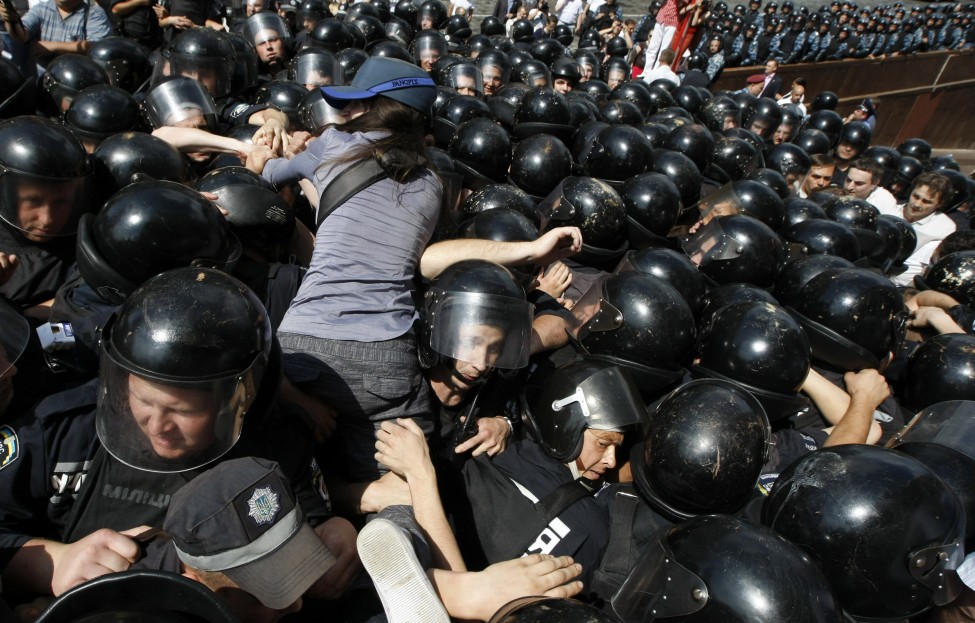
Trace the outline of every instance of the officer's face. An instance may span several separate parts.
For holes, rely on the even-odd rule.
[[[843,160],[852,160],[858,155],[858,151],[856,147],[848,143],[840,142],[836,148],[836,156]]]
[[[426,71],[431,71],[435,62],[440,58],[441,54],[439,50],[433,49],[429,49],[427,50],[423,50],[420,54],[420,67]]]
[[[454,79],[454,89],[461,95],[473,96],[476,97],[478,93],[475,87],[476,84],[473,76],[461,75],[457,75]]]
[[[582,476],[592,480],[598,480],[609,470],[613,469],[616,465],[616,450],[622,443],[624,439],[623,433],[586,429],[583,438],[583,446],[580,454],[576,461],[576,465]]]
[[[813,166],[810,171],[807,177],[804,185],[804,189],[807,194],[811,194],[826,189],[829,185],[835,168],[832,164],[827,166]]]
[[[277,61],[283,61],[285,57],[285,50],[284,41],[279,35],[275,34],[256,46],[256,50],[262,63],[271,63]]]
[[[262,12],[264,8],[261,3],[248,3],[245,8],[245,15],[248,17],[258,13]]]
[[[607,84],[611,90],[624,82],[626,78],[626,73],[622,71],[610,71],[607,77]]]
[[[495,95],[502,85],[502,71],[499,67],[486,65],[481,68],[482,71],[483,85],[485,95]]]
[[[54,236],[61,234],[73,217],[76,195],[81,190],[82,180],[74,180],[61,183],[20,180],[17,187],[18,215],[19,225],[25,237],[33,242],[47,242]]]
[[[573,86],[571,82],[563,78],[555,78],[553,85],[554,90],[562,94],[567,94],[573,90]]]
[[[134,419],[158,456],[169,460],[189,458],[211,446],[215,441],[214,426],[217,411],[212,394],[208,391],[157,384],[134,375],[129,375],[129,403]]]
[[[469,387],[479,380],[482,376],[492,369],[500,356],[506,333],[499,327],[488,325],[467,325],[459,328],[456,340],[456,356],[454,364],[453,377],[461,385]]]
[[[849,195],[855,196],[856,198],[866,200],[876,187],[871,174],[866,171],[851,167],[848,171],[846,180],[844,186],[844,191]]]
[[[915,188],[911,191],[909,200],[903,210],[904,218],[910,222],[915,222],[927,217],[937,210],[941,203],[941,195],[927,186],[920,186]]]
[[[780,144],[786,142],[790,139],[794,129],[794,126],[787,124],[780,124],[773,135],[773,144]]]

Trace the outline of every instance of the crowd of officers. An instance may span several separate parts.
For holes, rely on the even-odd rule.
[[[227,598],[227,586],[252,596],[227,600],[242,621],[301,616],[353,621],[384,614],[395,623],[426,609],[383,593],[397,577],[433,587],[438,616],[487,620],[735,621],[958,620],[975,609],[968,553],[975,531],[975,238],[970,231],[975,179],[919,137],[895,147],[874,144],[866,114],[841,117],[836,96],[824,90],[800,109],[763,96],[632,78],[627,46],[602,36],[485,17],[476,35],[463,11],[435,0],[292,5],[112,2],[113,36],[90,27],[100,6],[77,0],[48,0],[16,15],[16,4],[3,3],[7,53],[0,61],[0,559],[5,617],[35,619],[54,598],[103,574],[139,567],[183,572]],[[313,183],[326,162],[302,179],[271,185],[267,158],[294,159],[354,118],[322,90],[346,84],[379,99],[400,89],[437,89],[426,127],[427,167],[437,175],[441,214],[412,281],[415,343],[423,378],[394,379],[390,361],[374,361],[361,390],[388,404],[404,382],[438,406],[424,418],[375,420],[376,459],[389,473],[358,488],[340,480],[336,431],[359,424],[313,388],[294,352],[283,357],[274,333],[301,287],[329,212],[372,184],[340,173],[320,196]],[[829,5],[819,13],[755,1],[746,7],[711,6],[700,45],[732,65],[888,55],[972,46],[971,7]],[[249,466],[266,482],[273,471],[293,492],[225,492],[213,477],[193,493],[197,504],[225,499],[243,525],[273,523],[284,499],[327,548],[298,581],[285,574],[233,573],[296,535],[256,528],[179,532],[190,502],[178,491],[214,466],[245,456],[274,462]],[[356,532],[373,512],[412,535],[405,553],[426,575],[381,557],[396,539],[355,549]],[[421,74],[384,82],[374,59]],[[176,600],[159,598],[140,605],[178,621]],[[349,267],[348,295],[368,289]],[[493,613],[513,598],[548,594],[548,601],[521,601]],[[697,58],[682,73],[704,74],[707,58]],[[361,556],[382,598],[359,573]]]

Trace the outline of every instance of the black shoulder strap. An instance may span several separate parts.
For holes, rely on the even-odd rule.
[[[580,477],[572,481],[563,483],[534,505],[537,515],[533,520],[536,525],[540,525],[542,530],[565,510],[580,499],[594,495],[599,487],[595,482],[583,477]],[[524,552],[538,536],[538,530],[533,530],[528,533],[528,537],[516,551]]]
[[[343,204],[361,191],[375,183],[389,176],[376,159],[370,157],[351,165],[330,182],[323,192],[319,202],[316,227],[320,227],[322,223],[333,210]]]

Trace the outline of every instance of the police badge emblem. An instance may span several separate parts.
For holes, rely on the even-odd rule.
[[[254,490],[248,502],[248,515],[253,518],[257,525],[263,525],[272,523],[278,511],[280,510],[279,497],[270,487],[262,487]]]
[[[15,432],[9,425],[0,426],[0,469],[2,469],[18,458],[19,454],[19,440]]]

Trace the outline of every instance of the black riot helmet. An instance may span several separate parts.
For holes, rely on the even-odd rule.
[[[784,225],[789,226],[806,220],[817,219],[827,220],[826,214],[822,207],[817,203],[811,200],[797,197],[790,197],[785,199],[783,204],[786,216]]]
[[[703,105],[700,112],[701,117],[707,127],[714,132],[721,132],[727,129],[741,126],[741,111],[739,105],[732,98],[725,96],[715,96]]]
[[[536,218],[535,203],[525,192],[509,184],[492,183],[483,185],[465,198],[461,205],[461,211],[466,215],[472,215],[487,211],[499,209],[510,209],[516,211],[533,220]]]
[[[476,118],[465,122],[457,128],[455,137],[449,147],[449,154],[464,171],[466,187],[475,189],[492,182],[503,182],[506,178],[511,161],[511,142],[507,132],[496,122],[483,118]]]
[[[327,4],[324,0],[303,0],[298,4],[297,11],[297,25],[300,29],[309,30],[315,24],[321,20],[332,16]]]
[[[257,91],[254,96],[255,103],[267,105],[271,109],[285,113],[291,121],[292,125],[297,125],[297,118],[298,108],[302,100],[309,91],[302,85],[285,80],[272,80],[263,84]]]
[[[446,24],[448,17],[447,7],[443,3],[438,0],[425,0],[420,6],[418,16],[422,28],[424,18],[429,19],[430,23],[426,28],[438,29],[443,28]]]
[[[616,99],[604,102],[598,109],[600,115],[607,123],[614,124],[623,124],[636,126],[642,123],[644,119],[637,105],[629,101]]]
[[[492,95],[496,94],[510,79],[511,71],[511,64],[505,53],[499,50],[487,50],[478,55],[476,62],[485,81],[485,91]]]
[[[143,105],[143,113],[151,127],[155,129],[165,126],[183,126],[190,124],[204,125],[209,129],[215,131],[217,127],[217,112],[213,97],[199,81],[185,76],[173,76],[154,86],[146,95]]]
[[[0,218],[10,226],[19,230],[35,241],[45,241],[52,237],[70,235],[76,233],[79,217],[89,209],[90,201],[89,195],[90,169],[88,157],[81,143],[69,130],[60,125],[39,117],[23,116],[0,122]],[[38,229],[33,224],[22,222],[18,207],[20,195],[29,189],[45,192],[57,207],[51,210],[51,222]]]
[[[768,528],[728,515],[693,517],[674,526],[661,527],[612,600],[613,610],[624,623],[642,623],[646,621],[681,621],[687,623],[750,623],[774,620],[814,623],[839,623],[844,620],[840,606],[825,575],[802,550]],[[744,587],[760,587],[762,596],[757,597]]]
[[[519,142],[513,153],[508,179],[514,185],[532,196],[541,198],[553,191],[565,177],[572,172],[572,155],[563,142],[548,134],[537,134]]]
[[[79,271],[89,286],[108,302],[118,304],[148,279],[170,269],[187,266],[202,266],[223,269],[230,273],[241,252],[240,243],[232,233],[226,220],[209,201],[196,192],[177,183],[165,181],[146,181],[129,185],[111,197],[97,215],[84,217],[79,228],[77,255]]]
[[[62,54],[51,60],[42,79],[39,106],[40,110],[49,116],[61,116],[74,97],[83,89],[90,86],[110,84],[110,77],[104,68],[92,59],[79,54]]]
[[[385,35],[389,42],[397,44],[405,50],[409,48],[415,35],[415,28],[412,23],[394,16],[385,25]]]
[[[500,608],[487,623],[534,623],[540,621],[558,621],[566,623],[613,623],[613,619],[593,606],[571,599],[548,597],[524,597],[512,601]]]
[[[107,574],[85,582],[65,592],[52,602],[37,620],[41,623],[72,623],[100,621],[141,621],[145,623],[184,623],[189,620],[205,620],[214,623],[234,623],[239,620],[227,603],[202,583],[171,572],[141,569]]]
[[[849,226],[833,221],[821,219],[809,219],[788,227],[781,232],[782,237],[787,241],[801,245],[804,252],[810,255],[826,255],[838,257],[853,262],[861,257],[860,246],[856,236]]]
[[[449,146],[455,135],[456,130],[459,125],[471,119],[478,118],[492,118],[492,114],[486,102],[474,96],[468,95],[459,95],[453,97],[437,109],[433,122],[432,133],[438,147],[445,148]]]
[[[537,228],[530,218],[515,210],[504,208],[500,208],[479,212],[462,223],[459,229],[459,235],[466,238],[507,242],[525,242],[537,240],[538,234]]]
[[[882,244],[866,255],[871,264],[880,269],[885,273],[898,261],[904,241],[904,233],[910,225],[906,227],[896,222],[904,220],[892,215],[881,215],[878,220],[877,227],[877,233],[882,240]]]
[[[686,208],[697,203],[703,181],[701,173],[691,159],[681,153],[664,149],[657,149],[653,155],[653,162],[649,171],[665,175],[673,182],[680,192],[682,205]]]
[[[679,521],[695,516],[719,513],[732,513],[741,508],[751,496],[768,455],[771,439],[770,424],[760,403],[750,394],[733,383],[716,379],[701,379],[686,383],[666,396],[651,414],[644,443],[633,446],[631,458],[635,486],[641,498],[656,511],[671,521]]]
[[[775,283],[775,297],[781,305],[786,306],[794,305],[803,287],[814,277],[820,273],[830,269],[845,268],[854,268],[853,263],[849,260],[833,255],[804,255],[796,258],[785,265],[780,272]]]
[[[743,283],[729,283],[710,288],[707,293],[704,300],[704,307],[700,316],[699,325],[703,327],[708,325],[717,312],[727,306],[743,302],[760,302],[772,304],[777,304],[776,299],[766,290]]]
[[[656,149],[661,148],[669,135],[674,130],[660,121],[655,121],[651,122],[644,122],[638,127],[650,141],[652,146]]]
[[[862,154],[869,146],[872,136],[872,132],[869,125],[862,121],[851,121],[843,125],[836,141],[837,145],[847,145],[855,150],[854,158]]]
[[[695,318],[699,317],[704,305],[707,288],[707,282],[705,278],[687,256],[675,250],[666,248],[648,248],[637,251],[630,251],[615,272],[620,273],[630,270],[662,279],[676,289],[688,305]]]
[[[487,368],[518,369],[527,366],[534,306],[526,301],[524,290],[508,268],[483,260],[463,260],[450,266],[431,282],[424,296],[420,336],[420,362],[426,368],[435,367],[442,358],[462,361]]]
[[[631,247],[640,248],[666,237],[677,222],[682,210],[681,197],[678,188],[665,174],[647,172],[634,176],[624,182],[619,191],[625,206],[628,223],[628,230]]]
[[[766,141],[770,141],[775,131],[781,123],[783,116],[782,109],[774,99],[762,96],[744,111],[742,121],[742,127],[753,132]]]
[[[779,230],[784,223],[785,213],[782,199],[770,186],[755,180],[748,179],[732,182],[732,188],[737,200],[741,214],[758,219],[775,231]]]
[[[817,93],[810,105],[811,112],[816,112],[822,110],[826,110],[835,111],[835,110],[839,103],[839,98],[837,94],[831,91],[822,91]]]
[[[599,361],[582,360],[568,363],[550,371],[545,370],[530,377],[521,394],[522,415],[532,436],[549,456],[563,463],[574,461],[582,451],[585,429],[622,432],[640,425],[645,408],[638,390],[628,372],[620,367]]]
[[[627,247],[627,225],[625,207],[621,197],[609,184],[593,178],[569,176],[565,178],[537,207],[542,232],[559,226],[575,226],[580,228],[583,238],[583,250],[574,257],[580,262],[600,265],[617,261]]]
[[[365,51],[355,48],[348,47],[341,50],[335,53],[337,59],[343,70],[343,74],[346,82],[351,82],[354,78],[362,64],[370,57]]]
[[[598,132],[590,145],[583,167],[586,175],[613,182],[623,182],[636,175],[645,172],[652,155],[652,147],[641,131],[628,125],[611,125]]]
[[[74,131],[85,141],[96,143],[114,134],[137,129],[141,122],[141,111],[138,103],[128,92],[118,87],[107,85],[99,85],[85,88],[75,96],[64,116],[64,123]]]
[[[258,175],[241,166],[231,166],[213,170],[202,177],[197,184],[197,190],[215,195],[214,204],[227,212],[226,220],[244,248],[256,250],[271,261],[288,261],[288,249],[295,230],[295,215],[293,209],[276,191],[271,185]]]
[[[905,315],[902,299],[896,288],[888,279],[866,269],[833,269],[822,272],[810,280],[801,290],[790,311],[794,311],[806,330],[811,342],[814,359],[844,371],[878,368],[886,361],[889,353],[895,351],[902,336],[901,332]]]
[[[881,222],[886,222],[895,226],[900,230],[900,247],[893,259],[892,265],[900,265],[909,257],[913,254],[916,249],[917,243],[917,234],[912,225],[904,219],[893,215],[881,215],[878,224],[878,229]]]
[[[108,137],[97,147],[91,157],[95,190],[98,194],[96,200],[102,203],[116,192],[134,181],[134,176],[141,174],[155,180],[183,183],[187,181],[189,173],[188,164],[180,152],[163,140],[152,135],[138,132],[129,132]]]
[[[563,79],[570,84],[573,88],[580,82],[582,75],[581,66],[577,60],[565,56],[554,59],[550,64],[553,80]]]
[[[664,142],[663,147],[682,153],[690,158],[700,171],[704,171],[710,163],[715,145],[715,139],[709,130],[703,126],[695,124],[684,124],[672,130]]]
[[[774,421],[791,416],[802,410],[809,402],[797,394],[808,374],[811,363],[810,345],[802,326],[783,308],[763,302],[744,302],[725,307],[717,312],[701,330],[698,342],[699,363],[694,368],[695,375],[724,379],[740,385],[754,395],[762,404],[770,420]]]
[[[966,334],[941,334],[926,340],[910,357],[901,394],[904,402],[913,409],[920,410],[939,402],[951,400],[975,400],[975,338]]]
[[[131,39],[119,36],[111,36],[93,42],[87,53],[88,57],[100,65],[107,71],[112,84],[121,88],[130,93],[136,92],[149,78],[152,72],[152,67],[149,56],[144,48]]]
[[[344,72],[335,55],[323,48],[307,48],[297,53],[289,64],[288,79],[297,84],[306,86],[311,85],[315,87],[344,84]]]
[[[344,49],[357,47],[351,25],[338,19],[326,18],[317,22],[309,34],[307,44],[321,47],[338,55]],[[346,79],[351,80],[347,72]]]
[[[539,39],[532,44],[529,50],[530,54],[536,59],[550,66],[558,59],[566,56],[566,51],[563,45],[553,38]]]
[[[230,93],[236,58],[233,46],[226,35],[208,28],[196,28],[183,31],[173,39],[170,51],[170,75],[191,77],[202,83],[214,98],[222,97]]]
[[[547,133],[557,137],[568,139],[574,130],[569,123],[570,119],[570,111],[567,99],[562,94],[547,86],[539,86],[531,89],[522,97],[515,108],[513,134],[520,139],[539,133]],[[522,63],[519,68],[523,67],[526,63]],[[531,63],[539,61],[527,61]]]
[[[629,79],[631,72],[631,68],[624,58],[612,56],[602,64],[599,77],[611,88],[615,88]]]
[[[648,116],[658,113],[667,109],[672,109],[676,107],[676,103],[669,91],[658,84],[656,85],[652,84],[648,85],[640,81],[632,81],[616,87],[621,97],[632,100],[641,89],[646,91],[649,103],[649,106],[644,114]]]
[[[222,271],[206,268],[188,267],[168,271],[149,280],[131,295],[106,324],[102,332],[96,429],[100,442],[113,457],[131,467],[144,471],[181,472],[211,463],[229,451],[239,439],[245,417],[262,394],[272,393],[281,379],[267,372],[273,337],[268,315],[260,300],[246,285]],[[152,412],[147,413],[139,397],[175,393],[193,404],[201,433],[195,438],[170,441],[150,435]]]
[[[865,256],[875,253],[883,247],[883,241],[877,230],[880,213],[876,207],[863,200],[847,196],[840,196],[830,201],[823,207],[829,219],[848,225],[851,228],[859,241],[861,254]]]
[[[799,147],[809,155],[830,153],[832,144],[830,137],[825,133],[820,130],[813,128],[805,128],[793,139],[793,143]]]
[[[260,69],[260,59],[254,47],[244,39],[242,35],[228,32],[227,37],[234,49],[236,57],[236,61],[231,79],[231,94],[249,93],[257,86]]]
[[[809,155],[800,147],[791,143],[781,143],[771,148],[765,156],[764,160],[767,167],[775,170],[782,174],[790,185],[801,182],[811,169],[812,164]]]
[[[834,111],[825,109],[814,112],[807,117],[804,125],[804,129],[816,129],[825,133],[830,139],[831,145],[835,145],[840,135],[843,125],[843,121],[839,114]]]
[[[254,49],[268,41],[279,40],[283,42],[286,53],[290,55],[292,40],[291,33],[283,18],[275,12],[269,11],[264,11],[250,16],[245,20],[241,33],[244,38]]]
[[[915,283],[920,289],[937,291],[948,295],[968,307],[975,307],[975,251],[958,251],[941,257],[931,266],[924,275],[915,277]]]
[[[573,311],[575,319],[573,332],[579,345],[588,355],[597,356],[630,369],[642,390],[651,393],[671,384],[680,378],[682,367],[690,354],[696,334],[692,312],[688,304],[677,290],[661,278],[634,271],[625,271],[596,282],[580,299]]]
[[[760,167],[761,155],[757,148],[744,139],[735,137],[723,137],[716,141],[710,164],[706,171],[709,177],[719,182],[724,183],[743,179],[750,173]]]
[[[863,156],[872,160],[883,167],[884,174],[879,185],[889,189],[892,180],[899,167],[902,156],[897,150],[891,147],[874,145],[869,147],[863,152]]]
[[[560,24],[556,26],[554,33],[555,39],[560,42],[564,46],[569,47],[572,43],[574,38],[573,29],[571,26],[564,24]]]
[[[512,24],[510,38],[516,43],[532,43],[534,39],[533,35],[534,31],[534,27],[531,21],[527,19],[516,19]]]
[[[672,94],[676,104],[688,112],[693,116],[697,114],[705,101],[703,97],[696,87],[684,85],[676,88]]]
[[[933,471],[957,494],[966,510],[965,552],[970,552],[975,544],[975,484],[970,477],[975,464],[975,442],[972,438],[973,430],[972,423],[975,418],[975,402],[966,400],[956,400],[936,403],[922,410],[887,443],[888,447],[904,453],[922,462]]]
[[[961,592],[956,570],[962,559],[965,522],[963,507],[955,494],[925,464],[901,453],[873,446],[849,444],[807,454],[783,470],[762,509],[763,522],[806,551],[827,574],[845,611],[856,619],[885,621],[906,619],[954,599]]]
[[[784,176],[776,170],[769,168],[759,168],[747,175],[745,179],[757,182],[767,187],[771,190],[783,201],[790,196],[790,187]]]
[[[907,138],[896,149],[904,156],[909,156],[914,158],[924,164],[931,158],[932,152],[932,147],[926,140],[919,138]]]
[[[0,97],[0,119],[7,119],[22,115],[32,115],[36,110],[36,76],[26,78],[18,67],[12,62],[0,56],[0,93],[5,94]]]
[[[505,33],[504,25],[497,16],[488,16],[481,20],[480,29],[480,33],[488,36],[497,35],[504,35]]]
[[[755,218],[739,214],[715,217],[684,243],[684,250],[699,267],[704,274],[720,284],[737,283],[748,283],[761,287],[771,286],[786,255],[783,243],[771,228]]]

